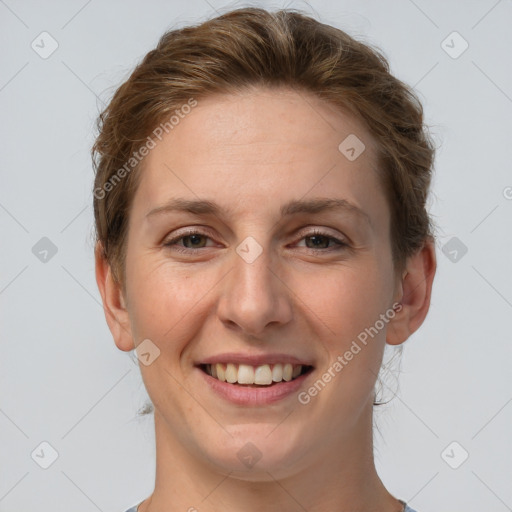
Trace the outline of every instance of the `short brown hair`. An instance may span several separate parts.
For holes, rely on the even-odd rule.
[[[390,74],[388,61],[379,50],[356,40],[341,30],[322,23],[296,10],[287,9],[271,12],[258,8],[243,8],[229,12],[197,25],[166,32],[116,92],[98,120],[99,134],[92,149],[95,173],[94,194],[94,210],[97,242],[101,242],[104,256],[111,265],[114,278],[124,286],[124,257],[129,211],[140,178],[141,164],[133,159],[134,152],[150,138],[151,133],[175,111],[191,101],[217,93],[235,93],[254,86],[275,87],[282,86],[312,93],[334,106],[354,114],[363,121],[376,142],[379,173],[391,213],[391,245],[395,272],[403,272],[407,258],[422,247],[427,238],[433,239],[432,224],[426,206],[434,157],[434,148],[423,121],[422,105],[411,88]]]

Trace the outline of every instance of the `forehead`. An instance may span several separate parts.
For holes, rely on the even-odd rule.
[[[208,149],[213,153],[215,149],[228,148],[235,153],[238,146],[243,148],[246,156],[249,144],[255,152],[266,149],[265,153],[272,153],[270,146],[294,146],[298,157],[305,151],[316,152],[327,149],[331,153],[337,154],[339,143],[350,134],[356,134],[364,141],[369,153],[373,150],[374,142],[361,120],[338,107],[326,102],[309,92],[284,88],[254,88],[235,94],[214,95],[198,100],[198,104],[189,115],[183,117],[172,131],[173,136],[168,137],[168,147],[179,146],[198,151]],[[194,139],[190,140],[190,132],[194,132]],[[280,151],[276,150],[274,156],[278,156]],[[292,155],[285,155],[288,160]]]
[[[287,89],[257,89],[238,94],[216,95],[197,100],[197,105],[175,125],[156,145],[144,159],[141,179],[133,207],[145,212],[175,197],[187,197],[191,199],[215,197],[217,203],[249,212],[275,201],[277,211],[283,203],[306,196],[342,197],[362,208],[366,207],[379,217],[379,200],[372,196],[381,192],[376,173],[375,143],[360,120],[306,92]],[[356,159],[349,159],[344,153],[351,145],[358,153],[365,148]]]

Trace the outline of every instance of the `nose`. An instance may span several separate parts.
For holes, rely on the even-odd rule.
[[[229,328],[238,330],[240,334],[257,337],[265,336],[271,328],[278,329],[292,320],[293,313],[292,302],[293,293],[287,285],[278,265],[269,253],[268,249],[264,248],[262,253],[253,261],[245,259],[235,251],[230,262],[233,266],[221,285],[221,295],[219,299],[217,313],[222,322]]]

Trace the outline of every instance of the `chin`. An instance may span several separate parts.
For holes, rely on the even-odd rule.
[[[225,471],[231,473],[232,477],[248,481],[271,481],[278,478],[283,478],[297,470],[297,465],[304,460],[304,454],[309,451],[305,442],[305,436],[298,436],[279,427],[275,424],[257,424],[238,425],[226,429],[232,436],[226,436],[218,442],[213,442],[204,448],[210,462],[220,467]]]

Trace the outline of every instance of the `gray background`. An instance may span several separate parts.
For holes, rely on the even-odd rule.
[[[92,231],[92,171],[89,154],[96,115],[120,83],[166,29],[197,22],[246,3],[223,3],[219,0],[157,1],[70,1],[0,0],[0,36],[2,63],[0,70],[1,150],[0,220],[2,248],[0,255],[0,512],[67,510],[76,512],[123,511],[151,493],[154,481],[153,417],[138,418],[136,412],[147,401],[137,365],[114,345],[105,322],[94,278]],[[511,461],[512,387],[511,383],[512,243],[512,149],[511,1],[332,1],[303,2],[257,2],[264,7],[296,7],[383,49],[396,76],[416,87],[426,111],[426,119],[439,146],[430,209],[438,225],[438,268],[429,316],[423,326],[404,345],[398,384],[391,382],[388,395],[399,389],[395,398],[377,413],[376,464],[387,489],[421,512],[497,512],[512,510]],[[56,51],[45,59],[30,46],[34,40],[39,52],[51,50],[51,40],[38,34],[46,30],[58,44]],[[59,456],[47,470],[39,466],[51,462],[51,449],[41,442],[48,442]],[[53,253],[42,238],[47,237],[58,251]]]

